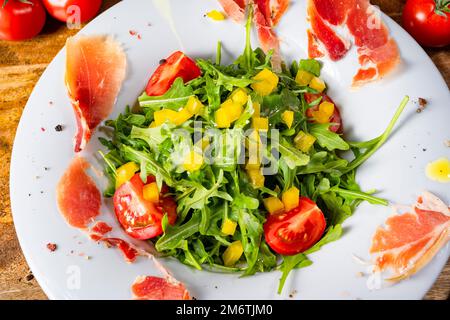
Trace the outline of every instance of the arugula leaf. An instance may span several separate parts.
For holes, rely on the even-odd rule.
[[[176,226],[167,225],[165,233],[157,241],[155,246],[158,251],[172,250],[178,248],[182,243],[182,241],[188,238],[198,232],[201,218],[200,214],[196,212],[189,221],[182,225]]]
[[[306,267],[311,265],[312,261],[308,259],[306,255],[302,253],[299,253],[299,254],[291,256],[282,256],[283,260],[283,261],[280,266],[280,270],[282,271],[282,275],[279,282],[278,293],[280,295],[282,291],[288,276],[293,269],[298,269]]]
[[[328,149],[329,151],[338,150],[349,150],[349,145],[337,134],[329,130],[330,124],[315,124],[310,127],[310,132],[313,136],[317,138],[317,141],[321,147]]]
[[[309,249],[305,251],[305,254],[310,254],[317,251],[321,249],[324,245],[337,240],[341,237],[342,233],[342,228],[340,224],[337,224],[333,226],[330,226],[324,236],[313,246]]]
[[[319,62],[320,61],[318,61],[314,59],[301,59],[298,68],[300,69],[308,72],[311,73],[317,77],[321,76],[320,75],[321,66]]]
[[[185,85],[182,78],[178,77],[174,82],[168,91],[164,95],[160,96],[149,96],[144,92],[139,98],[139,105],[144,108],[150,108],[156,110],[162,108],[177,110],[185,105],[189,97],[193,96],[193,88],[189,85]]]

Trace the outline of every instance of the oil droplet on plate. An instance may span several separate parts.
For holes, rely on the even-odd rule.
[[[432,180],[444,183],[450,182],[450,162],[447,158],[443,157],[440,158],[430,163],[429,163],[426,168],[426,176]]]

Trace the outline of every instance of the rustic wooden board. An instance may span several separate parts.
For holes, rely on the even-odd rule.
[[[16,236],[11,215],[9,195],[9,176],[10,156],[15,132],[24,107],[35,84],[46,67],[57,53],[64,45],[67,37],[75,34],[77,30],[69,30],[62,24],[53,20],[49,20],[42,34],[34,39],[22,42],[10,42],[0,41],[0,299],[47,299],[35,280],[29,274],[29,269],[21,251]],[[450,288],[450,261],[425,299],[448,299]],[[448,84],[450,84],[450,51],[448,47],[441,49],[428,49],[427,52],[438,67]],[[405,1],[399,0],[373,0],[372,3],[379,5],[382,10],[397,21],[401,18],[401,11]],[[120,0],[105,0],[102,10],[107,9]]]

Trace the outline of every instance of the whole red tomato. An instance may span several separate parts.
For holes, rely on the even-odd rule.
[[[59,20],[66,23],[69,19],[71,23],[83,23],[88,21],[95,17],[99,10],[102,4],[102,0],[42,0],[45,6],[50,15]],[[78,13],[80,15],[77,17]]]
[[[403,11],[403,27],[421,44],[425,46],[436,47],[441,47],[450,44],[450,2],[447,0],[408,0]]]
[[[5,40],[22,40],[29,39],[37,35],[42,29],[46,20],[46,12],[40,0],[16,0],[2,1],[0,0],[0,39]]]

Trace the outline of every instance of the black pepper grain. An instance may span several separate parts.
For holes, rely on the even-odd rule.
[[[59,132],[63,131],[63,126],[59,124],[56,126],[55,125],[55,129],[58,133]]]
[[[167,62],[167,60],[165,59],[161,59],[159,62],[160,66],[161,65]]]

